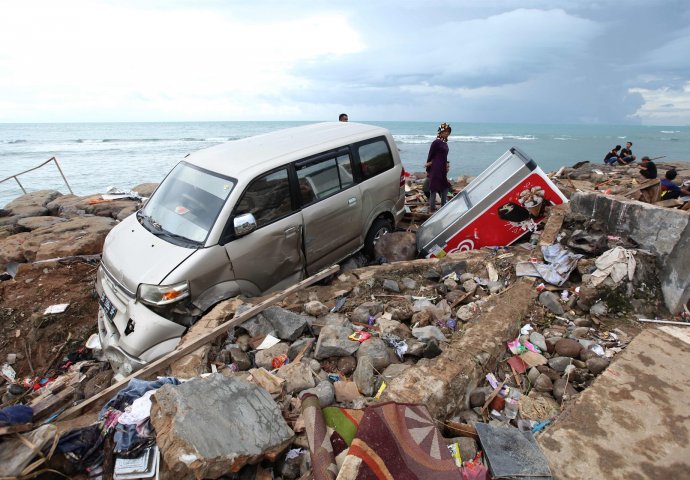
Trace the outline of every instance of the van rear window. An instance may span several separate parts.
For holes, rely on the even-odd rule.
[[[374,142],[365,144],[359,146],[358,150],[363,179],[371,178],[389,169],[393,168],[394,162],[387,143],[383,140],[379,140]]]

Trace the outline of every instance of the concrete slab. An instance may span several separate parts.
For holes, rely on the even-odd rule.
[[[649,329],[638,335],[610,366],[575,402],[554,424],[537,439],[548,459],[555,479],[605,479],[609,480],[666,479],[690,478],[690,368],[690,337],[686,327],[663,327],[663,329]]]

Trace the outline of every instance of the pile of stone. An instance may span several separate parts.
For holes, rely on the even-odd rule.
[[[110,200],[99,194],[82,197],[74,195],[64,195],[54,190],[45,190],[28,193],[19,197],[0,210],[0,271],[4,271],[10,263],[24,263],[70,256],[101,254],[104,238],[116,223],[141,208],[141,199],[150,195],[157,185],[153,184],[142,184],[132,188],[132,197]]]

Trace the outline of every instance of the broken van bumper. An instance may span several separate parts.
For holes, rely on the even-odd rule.
[[[185,327],[156,314],[140,302],[137,302],[135,293],[129,291],[106,272],[105,268],[101,265],[98,270],[96,285],[100,306],[98,316],[98,333],[102,352],[117,374],[124,377],[175,349],[185,331]]]

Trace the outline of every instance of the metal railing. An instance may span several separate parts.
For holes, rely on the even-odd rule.
[[[68,189],[71,194],[74,194],[56,158],[52,156],[52,158],[37,166],[14,175],[12,175],[4,179],[0,180],[0,184],[1,184],[12,179],[14,179],[17,183],[25,195],[27,192],[26,190],[19,180],[19,176],[24,174],[38,169],[42,167],[51,162],[54,162]]]

